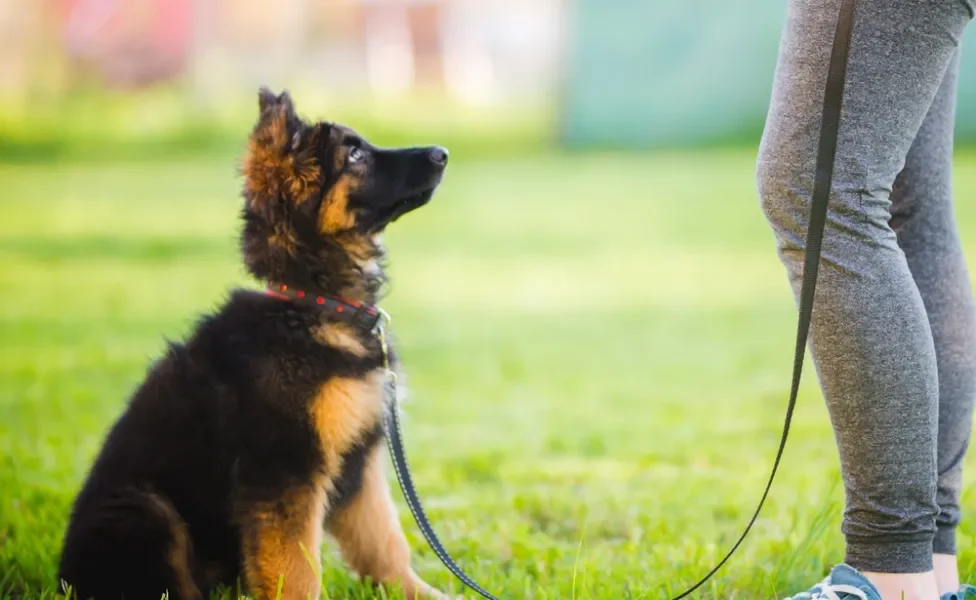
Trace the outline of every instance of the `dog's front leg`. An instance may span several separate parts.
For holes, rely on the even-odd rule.
[[[259,600],[318,600],[321,590],[320,559],[325,501],[325,492],[309,486],[286,491],[279,499],[267,502],[255,502],[245,506],[240,510],[242,541],[244,582],[250,595]]]
[[[449,598],[420,579],[410,565],[410,551],[397,514],[385,475],[382,446],[377,446],[371,450],[364,469],[361,490],[349,502],[330,517],[327,523],[329,531],[339,544],[343,557],[350,567],[361,576],[371,578],[375,583],[402,587],[408,600],[431,599],[443,600]]]

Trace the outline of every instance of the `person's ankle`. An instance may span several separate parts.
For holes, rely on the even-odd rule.
[[[923,573],[883,573],[861,572],[877,589],[883,600],[935,600],[940,596],[934,570]]]
[[[939,594],[943,595],[953,593],[959,590],[961,584],[959,576],[957,560],[956,555],[944,554],[934,554],[933,559],[934,571],[937,583]]]

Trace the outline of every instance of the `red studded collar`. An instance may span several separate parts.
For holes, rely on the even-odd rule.
[[[282,299],[292,300],[317,307],[335,319],[355,326],[367,332],[373,332],[382,317],[382,312],[376,307],[350,300],[328,295],[318,295],[299,290],[282,283],[268,282],[266,292],[270,295]]]

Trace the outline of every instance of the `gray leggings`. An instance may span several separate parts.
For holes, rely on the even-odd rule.
[[[846,507],[843,524],[849,564],[863,571],[903,573],[930,571],[933,553],[955,554],[955,529],[959,522],[962,461],[970,439],[976,383],[976,311],[953,213],[951,186],[952,140],[960,38],[974,11],[972,0],[858,0],[831,197],[811,333],[811,351],[835,432],[846,491]],[[760,149],[757,178],[762,208],[775,232],[779,254],[786,267],[795,293],[799,292],[826,73],[840,0],[790,0],[766,127]]]

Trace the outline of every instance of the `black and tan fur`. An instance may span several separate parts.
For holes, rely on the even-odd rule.
[[[173,345],[153,366],[109,434],[75,502],[63,547],[59,576],[77,597],[116,600],[201,599],[217,585],[237,586],[257,599],[284,598],[320,597],[320,547],[325,532],[334,536],[350,568],[373,581],[403,587],[408,597],[444,597],[416,576],[383,469],[381,416],[388,407],[381,389],[384,375],[381,346],[375,334],[335,321],[314,306],[253,291],[236,290],[218,312],[203,318],[187,341]],[[363,303],[374,304],[383,284],[381,232],[391,221],[429,201],[448,161],[446,151],[436,148],[377,149],[350,129],[330,122],[308,123],[297,115],[289,95],[260,91],[260,117],[250,137],[243,164],[244,192],[242,251],[245,265],[256,278]]]

